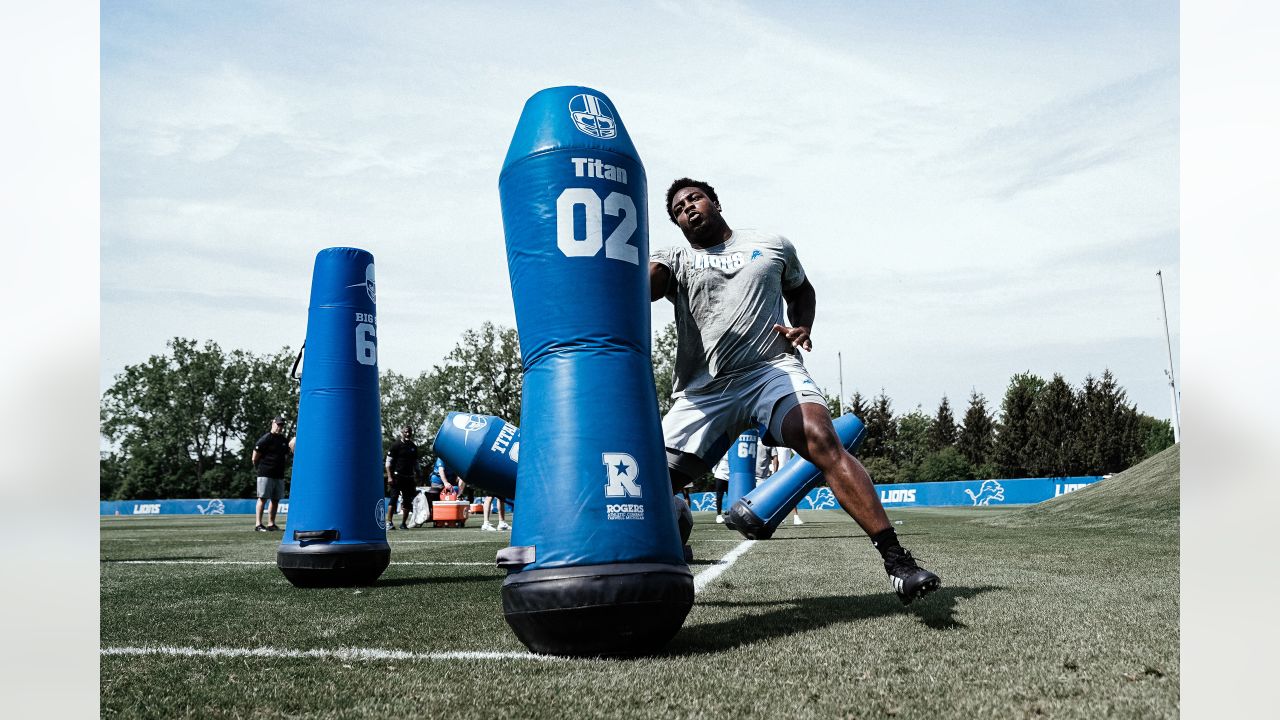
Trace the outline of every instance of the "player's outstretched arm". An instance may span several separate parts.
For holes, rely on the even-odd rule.
[[[660,263],[650,262],[649,270],[651,303],[661,299],[666,296],[671,280],[671,270],[667,266]]]
[[[787,311],[790,327],[775,325],[773,329],[783,335],[793,346],[808,351],[812,351],[812,343],[810,337],[811,329],[816,313],[816,292],[806,277],[800,285],[789,291],[784,291],[784,297],[787,303]]]

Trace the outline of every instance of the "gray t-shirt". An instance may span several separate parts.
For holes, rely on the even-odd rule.
[[[785,355],[800,355],[782,335],[772,329],[775,324],[787,325],[783,293],[801,285],[806,276],[791,242],[782,236],[750,229],[738,229],[723,243],[703,251],[684,245],[653,250],[650,260],[668,266],[673,276],[666,297],[674,303],[677,332],[677,353],[673,397],[679,397],[688,392],[704,392],[713,389],[738,374]]]

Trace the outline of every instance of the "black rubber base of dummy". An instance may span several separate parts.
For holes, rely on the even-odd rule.
[[[680,629],[693,603],[694,595],[692,574],[686,565],[630,563],[541,569],[511,573],[504,582],[502,592],[504,615],[518,638],[534,653],[579,657],[648,655],[660,651]]]
[[[756,515],[741,498],[733,505],[725,516],[725,525],[741,533],[745,538],[753,540],[766,540],[772,536],[776,528],[768,525]]]
[[[389,565],[391,551],[388,544],[333,544],[316,543],[307,545],[293,544],[282,544],[277,553],[277,566],[288,580],[296,587],[309,588],[362,586],[372,585]]]

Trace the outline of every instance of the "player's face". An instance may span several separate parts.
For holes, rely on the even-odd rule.
[[[696,187],[680,189],[672,198],[670,209],[678,225],[686,236],[696,236],[716,225],[719,217],[719,209],[702,190]]]

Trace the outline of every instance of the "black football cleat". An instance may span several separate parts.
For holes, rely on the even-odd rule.
[[[892,586],[903,604],[908,605],[914,600],[935,591],[941,587],[941,580],[936,574],[919,567],[909,551],[901,548],[894,548],[889,550],[885,558],[885,568]]]

